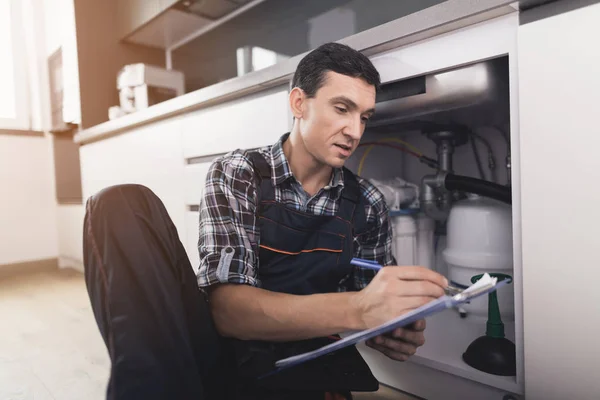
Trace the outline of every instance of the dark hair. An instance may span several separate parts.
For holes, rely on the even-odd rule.
[[[367,56],[346,45],[335,43],[326,43],[315,49],[302,58],[298,65],[291,82],[291,89],[297,87],[301,89],[306,93],[308,97],[314,97],[319,88],[323,86],[326,74],[329,71],[365,80],[368,84],[373,85],[378,91],[380,84],[380,77],[378,72]]]

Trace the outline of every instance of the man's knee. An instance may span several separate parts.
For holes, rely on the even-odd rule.
[[[86,203],[86,211],[88,214],[93,213],[98,210],[102,210],[104,212],[118,209],[125,206],[129,207],[136,205],[147,204],[149,200],[159,199],[148,187],[138,184],[120,184],[107,187],[101,190],[89,198]]]

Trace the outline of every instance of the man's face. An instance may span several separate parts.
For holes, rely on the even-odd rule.
[[[302,106],[302,116],[295,122],[299,124],[299,131],[306,149],[317,162],[336,168],[342,167],[346,161],[356,149],[364,132],[366,122],[374,111],[376,92],[375,87],[364,80],[328,71],[323,86],[318,89],[314,98],[304,98]]]

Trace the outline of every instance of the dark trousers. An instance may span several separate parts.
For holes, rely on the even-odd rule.
[[[195,275],[174,226],[162,202],[148,189],[139,185],[121,185],[105,189],[87,201],[84,225],[84,259],[86,284],[97,323],[108,350],[112,363],[110,380],[107,391],[107,399],[128,399],[220,399],[231,398],[226,389],[232,387],[232,377],[227,375],[229,357],[223,354],[223,347],[212,322],[207,302],[197,286]]]
[[[175,227],[160,199],[146,187],[138,185],[120,185],[106,188],[87,201],[83,235],[85,279],[95,318],[111,359],[111,372],[106,399],[115,400],[313,400],[327,398],[351,398],[350,394],[327,397],[322,391],[284,392],[255,387],[250,383],[243,384],[233,361],[233,346],[217,334],[205,297],[197,286],[196,278]]]

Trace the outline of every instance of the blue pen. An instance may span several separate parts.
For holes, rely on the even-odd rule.
[[[364,268],[370,269],[375,271],[379,271],[382,267],[380,264],[375,261],[368,260],[357,258],[353,258],[350,263],[350,264]]]
[[[373,270],[378,271],[384,267],[378,263],[374,261],[363,259],[357,258],[353,258],[350,263],[350,264],[364,268]],[[453,296],[462,292],[465,288],[460,288],[450,285],[444,289],[447,295]]]

